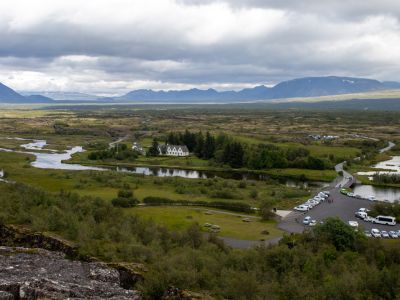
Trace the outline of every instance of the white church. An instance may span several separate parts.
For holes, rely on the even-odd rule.
[[[173,156],[179,157],[184,156],[189,156],[189,151],[186,145],[170,145],[166,144],[168,145],[160,145],[158,148],[160,155]]]

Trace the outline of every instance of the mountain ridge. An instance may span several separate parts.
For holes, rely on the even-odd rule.
[[[32,93],[22,92],[23,95],[0,83],[0,103],[36,103],[87,102],[114,103],[120,102],[125,103],[153,103],[157,102],[164,103],[207,103],[211,102],[222,103],[232,103],[244,101],[255,101],[277,99],[283,99],[301,97],[308,97],[329,96],[395,89],[400,89],[400,83],[393,81],[380,81],[371,79],[351,77],[329,76],[323,77],[310,77],[298,78],[281,82],[272,87],[268,87],[264,85],[259,85],[252,88],[247,88],[237,91],[218,91],[212,88],[206,89],[201,89],[195,88],[184,90],[162,90],[156,91],[149,89],[140,89],[131,91],[122,96],[112,97],[102,97],[74,92],[43,92],[43,95],[32,95]],[[61,100],[55,100],[47,95],[54,95]]]
[[[299,78],[281,82],[272,87],[268,87],[261,85],[236,91],[223,91],[219,92],[213,89],[202,90],[196,89],[185,90],[155,91],[147,89],[137,90],[132,91],[122,96],[113,98],[114,100],[131,101],[149,100],[154,101],[178,101],[183,99],[195,101],[200,99],[204,101],[213,101],[229,100],[233,102],[238,101],[266,100],[287,98],[324,96],[346,94],[375,91],[389,89],[400,89],[400,83],[391,81],[389,82],[381,82],[377,80],[352,77],[328,76],[324,77],[309,77]]]

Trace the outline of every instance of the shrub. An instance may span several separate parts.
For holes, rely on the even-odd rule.
[[[139,201],[135,198],[129,198],[121,197],[116,197],[118,198],[114,198],[112,201],[113,206],[118,207],[120,207],[127,208],[136,206]]]
[[[133,192],[130,190],[119,190],[118,193],[118,198],[132,198],[133,196]]]
[[[238,188],[245,189],[247,187],[247,183],[244,181],[240,181],[238,184]]]

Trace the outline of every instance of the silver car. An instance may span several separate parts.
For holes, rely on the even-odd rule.
[[[398,238],[398,236],[397,232],[393,231],[389,231],[389,233],[388,233],[391,238]]]
[[[388,232],[383,230],[382,232],[381,230],[381,234],[382,238],[389,238],[390,237]]]
[[[378,238],[382,237],[381,234],[381,233],[378,229],[374,228],[371,230],[371,235],[376,238]]]

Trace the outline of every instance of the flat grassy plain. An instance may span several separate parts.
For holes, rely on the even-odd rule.
[[[90,195],[108,200],[115,198],[119,190],[126,184],[133,190],[136,197],[140,200],[148,196],[163,197],[179,200],[191,200],[208,201],[212,200],[231,201],[244,201],[256,205],[261,199],[271,199],[280,203],[280,198],[291,198],[290,205],[295,204],[309,196],[312,190],[288,187],[275,181],[247,181],[244,187],[239,185],[240,181],[223,179],[188,179],[176,177],[159,177],[122,173],[111,171],[77,171],[37,169],[30,165],[33,159],[32,155],[25,154],[0,152],[0,168],[6,171],[8,179],[43,188],[51,192],[58,192],[62,190],[74,192],[83,195]],[[211,192],[222,190],[231,191],[234,198],[229,199],[214,197]],[[257,197],[251,197],[251,191],[257,191]]]
[[[202,226],[206,223],[217,225],[221,227],[220,235],[245,240],[251,240],[270,239],[280,236],[284,233],[275,227],[276,223],[275,221],[262,222],[257,218],[249,215],[251,222],[245,222],[241,220],[245,217],[226,214],[224,211],[210,210],[202,208],[172,207],[138,207],[129,209],[129,213],[136,214],[146,218],[151,219],[157,223],[167,226],[170,230],[182,230],[186,228],[194,222],[197,222],[202,228],[204,232],[208,232],[206,227]],[[268,234],[262,233],[268,230]]]
[[[4,110],[0,112],[0,147],[18,150],[23,142],[5,138],[16,137],[43,139],[48,141],[47,149],[63,150],[78,145],[88,148],[93,143],[109,143],[123,137],[128,137],[124,142],[130,146],[134,141],[138,141],[145,147],[150,146],[153,138],[163,139],[170,131],[183,130],[187,129],[192,131],[207,130],[214,134],[225,133],[242,142],[253,144],[268,143],[284,149],[290,147],[302,147],[308,149],[312,155],[323,158],[346,159],[360,155],[361,149],[348,145],[347,141],[360,140],[354,134],[386,140],[399,141],[400,113],[385,113],[384,119],[381,113],[368,112],[357,114],[348,112],[296,111],[278,111],[224,108],[217,106],[212,108],[206,107],[180,106],[157,108],[143,107],[87,109],[80,108],[35,110],[23,109]],[[119,190],[128,185],[140,201],[149,196],[169,198],[175,200],[220,201],[238,201],[257,206],[264,200],[270,200],[280,209],[290,208],[310,197],[316,188],[289,187],[272,178],[295,177],[318,181],[329,181],[336,177],[335,170],[271,169],[261,171],[273,177],[263,181],[248,181],[240,188],[240,181],[228,179],[195,179],[146,177],[139,175],[113,172],[46,170],[33,168],[30,164],[33,159],[32,155],[0,152],[0,169],[4,169],[10,180],[21,182],[56,193],[61,190],[98,197],[108,202],[116,197]],[[68,162],[72,163],[131,166],[157,166],[216,171],[217,167],[204,160],[193,157],[185,158],[169,158],[165,157],[149,158],[143,156],[132,162],[124,161],[102,161],[94,162],[87,159],[87,151],[76,155]],[[186,218],[189,213],[182,208],[172,207],[147,208],[130,209],[160,222],[164,222],[172,228],[184,228],[194,221],[201,223],[207,222],[204,215],[193,213],[192,208],[188,208],[193,215],[192,219]],[[220,223],[227,222],[220,234],[239,238],[250,237],[259,239],[262,226],[267,226],[274,237],[273,225],[257,222],[246,224],[221,214],[209,218],[223,218]],[[310,140],[309,134],[337,135],[341,138],[328,143]],[[216,191],[224,191],[229,196],[222,199]],[[244,230],[256,225],[254,230]],[[229,167],[220,169],[230,172]],[[384,159],[383,155],[374,159]]]

